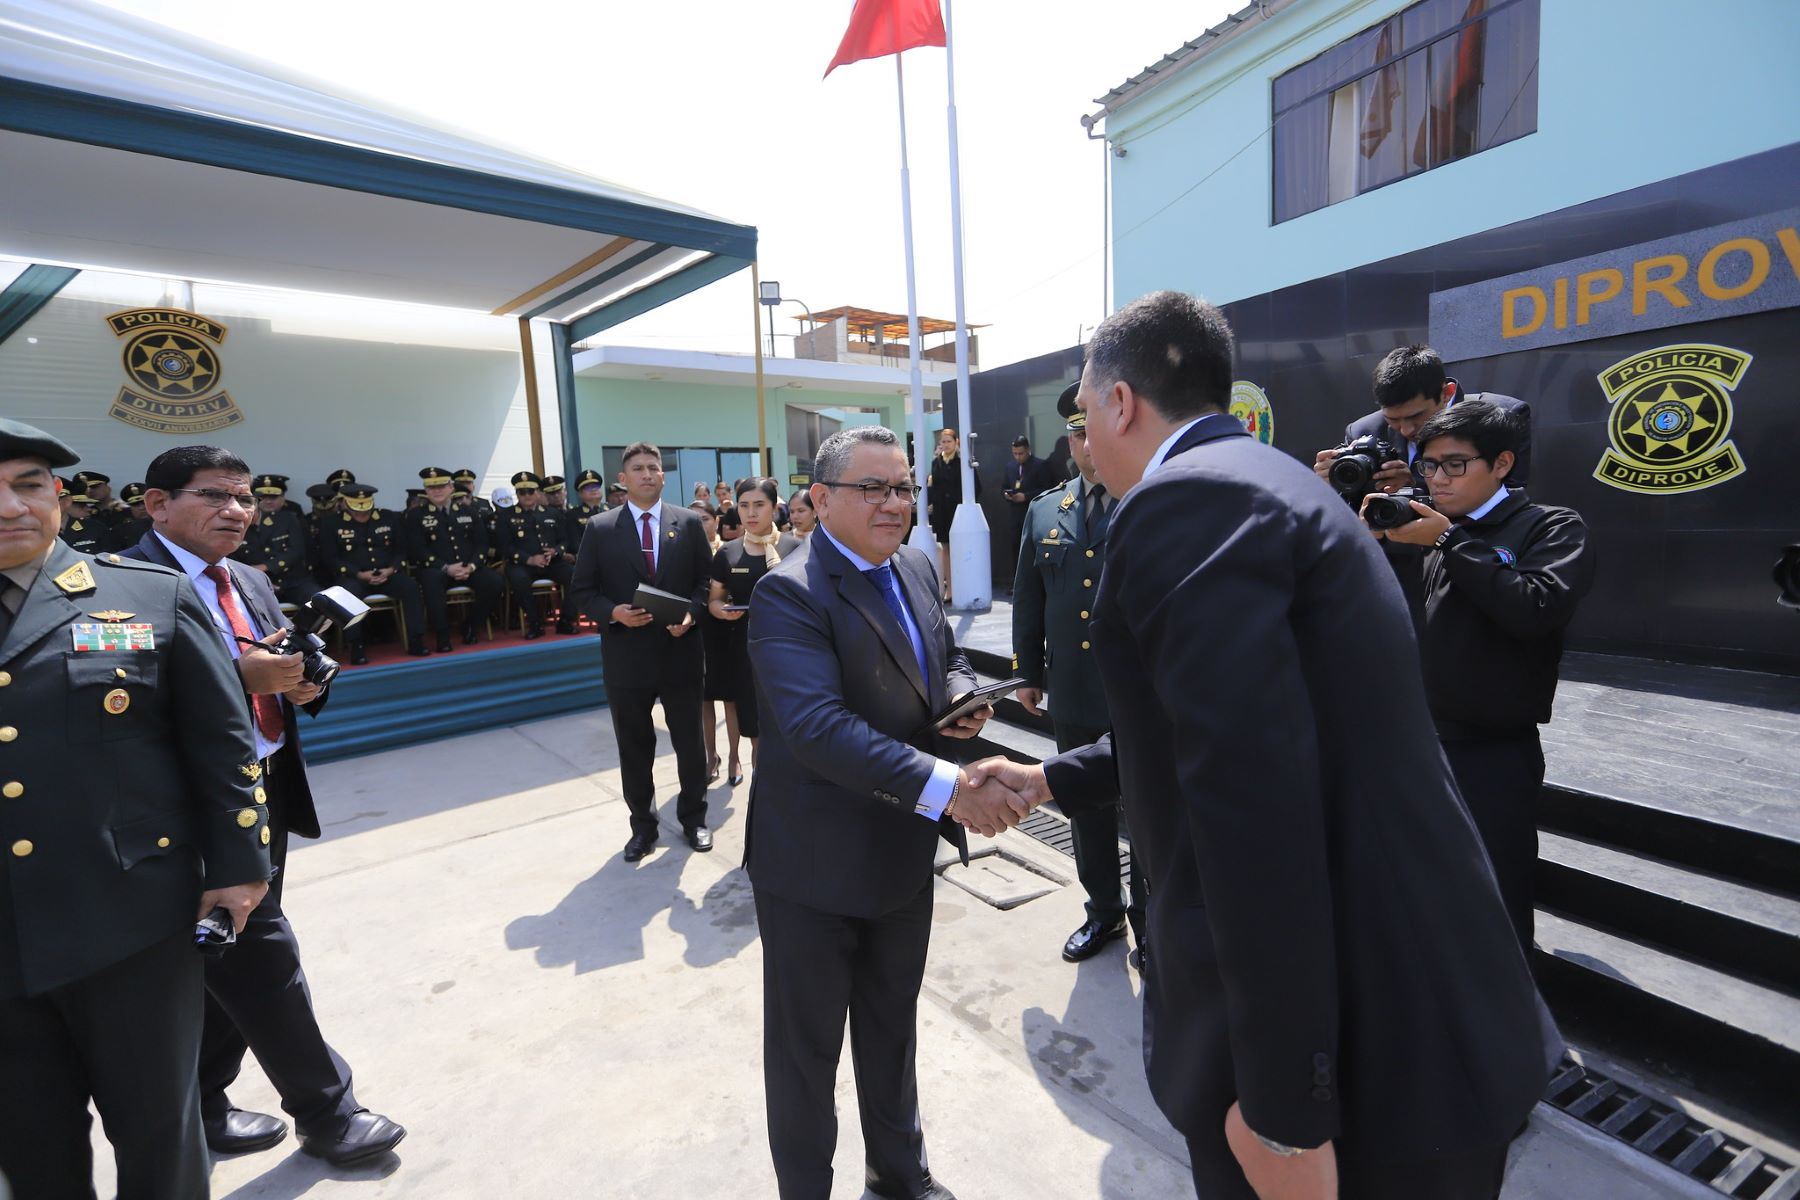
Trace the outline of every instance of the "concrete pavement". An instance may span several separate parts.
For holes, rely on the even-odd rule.
[[[335,1170],[299,1152],[294,1142],[216,1164],[214,1196],[266,1200],[306,1197],[613,1197],[643,1200],[773,1197],[760,1077],[761,963],[750,890],[740,864],[747,786],[710,792],[717,850],[693,855],[670,825],[654,856],[633,867],[619,857],[628,832],[608,718],[604,709],[323,766],[312,773],[327,836],[291,853],[286,895],[325,1034],[353,1066],[359,1100],[410,1128],[397,1153],[359,1170]],[[1077,969],[1059,961],[1059,944],[1083,915],[1069,860],[1015,832],[1001,840],[1010,855],[1053,882],[1050,893],[1002,912],[951,882],[938,882],[932,952],[920,1008],[919,1079],[933,1172],[965,1200],[1148,1200],[1192,1195],[1181,1142],[1149,1099],[1140,1062],[1138,985],[1119,944]],[[1679,1179],[1542,1109],[1515,1151],[1507,1198],[1690,1195]],[[838,1199],[863,1195],[854,1089],[847,1056],[839,1079]],[[276,1113],[279,1102],[252,1062],[231,1095],[238,1106]],[[677,786],[667,753],[657,762],[658,796],[671,799]],[[103,1188],[110,1183],[110,1148],[95,1134]]]

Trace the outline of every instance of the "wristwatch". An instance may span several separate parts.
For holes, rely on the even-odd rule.
[[[1451,525],[1433,541],[1433,549],[1443,550],[1455,534],[1461,531],[1458,526]]]
[[[1258,1142],[1271,1152],[1282,1157],[1293,1157],[1298,1156],[1306,1152],[1307,1148],[1294,1147],[1285,1145],[1252,1131]]]

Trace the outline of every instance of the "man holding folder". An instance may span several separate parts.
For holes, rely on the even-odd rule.
[[[622,784],[630,814],[632,834],[623,852],[626,862],[636,862],[650,853],[658,839],[652,772],[656,743],[652,709],[659,700],[677,761],[680,789],[676,812],[690,847],[697,852],[711,851],[713,838],[705,823],[707,774],[701,715],[704,666],[702,639],[692,632],[710,591],[711,552],[697,512],[662,502],[664,474],[659,447],[641,441],[625,447],[619,479],[627,491],[628,503],[590,518],[581,541],[570,589],[571,602],[601,627],[604,678],[620,759]],[[688,599],[688,609],[680,620],[662,622],[634,602],[641,584]]]

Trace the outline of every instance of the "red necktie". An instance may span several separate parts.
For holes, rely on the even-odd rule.
[[[203,573],[215,583],[220,607],[234,635],[240,638],[254,640],[254,634],[244,614],[230,581],[229,571],[221,564],[206,567]],[[280,739],[284,731],[284,723],[278,698],[272,695],[256,694],[251,697],[254,718],[258,729],[266,741],[274,742]]]
[[[656,572],[655,543],[651,523],[651,514],[647,512],[641,515],[642,529],[642,536],[641,543],[648,574],[653,578]]]

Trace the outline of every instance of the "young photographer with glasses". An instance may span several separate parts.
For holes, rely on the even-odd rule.
[[[1531,946],[1533,926],[1532,882],[1537,852],[1535,808],[1544,768],[1537,726],[1550,720],[1565,630],[1593,582],[1594,568],[1585,522],[1572,510],[1534,504],[1523,491],[1506,487],[1523,435],[1516,415],[1492,403],[1470,399],[1436,414],[1418,432],[1415,468],[1431,491],[1432,505],[1411,502],[1418,519],[1376,535],[1427,550],[1423,566],[1424,618],[1420,641],[1428,701],[1456,781],[1488,851],[1510,917],[1524,947]]]

